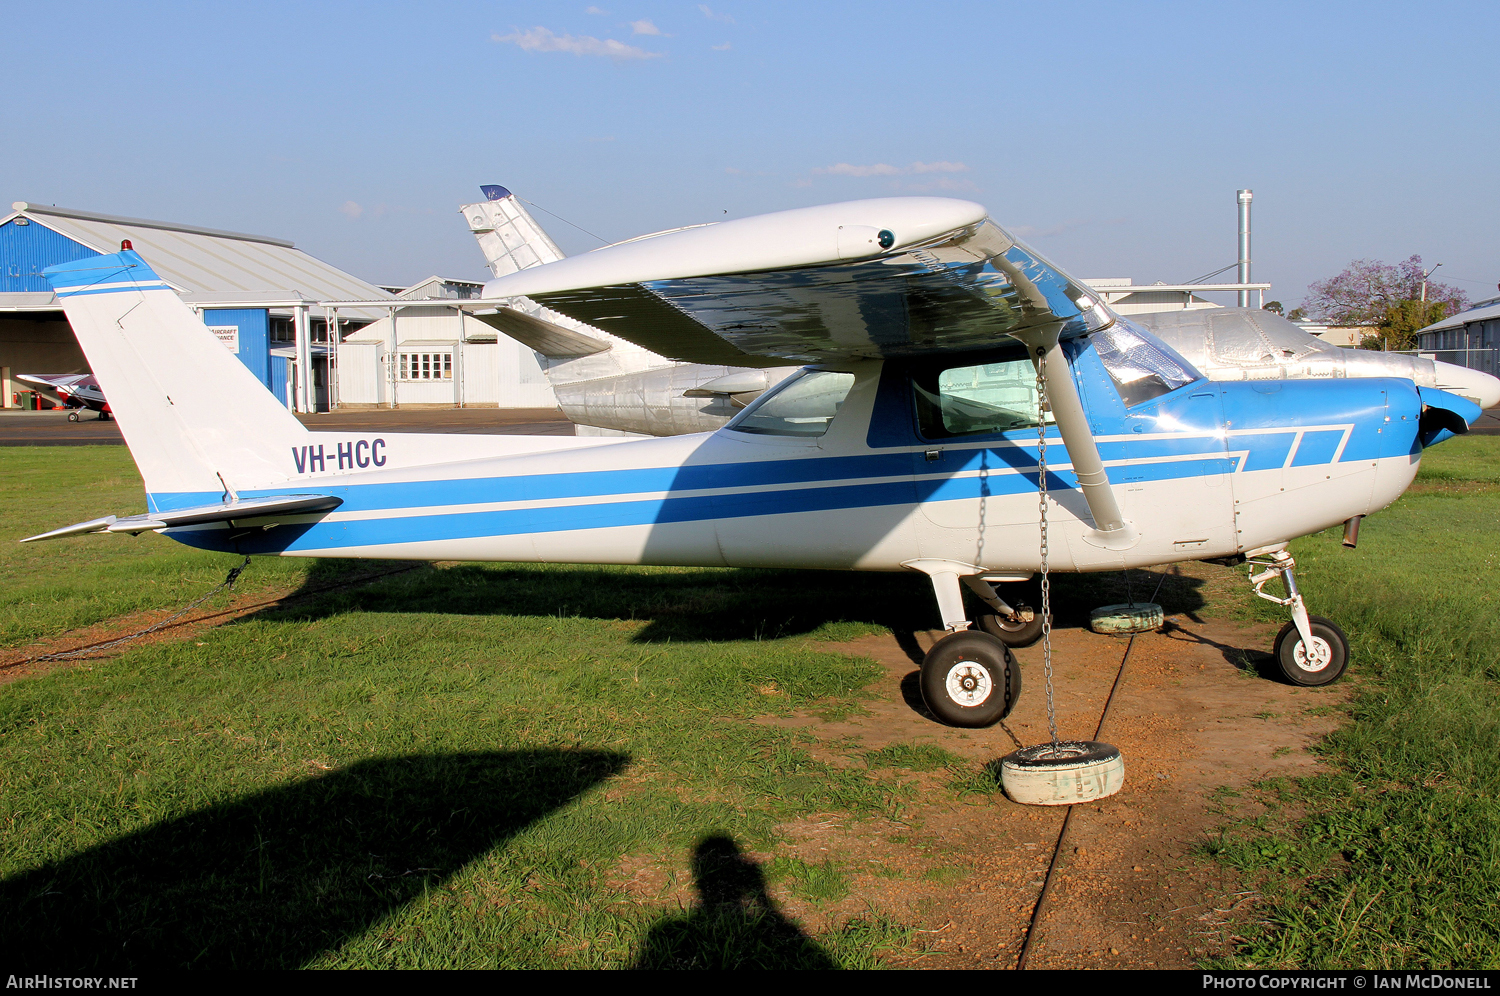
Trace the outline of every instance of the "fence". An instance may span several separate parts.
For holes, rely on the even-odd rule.
[[[1469,349],[1410,350],[1398,351],[1410,355],[1415,355],[1473,369],[1500,376],[1496,366],[1500,364],[1500,349],[1488,348]]]

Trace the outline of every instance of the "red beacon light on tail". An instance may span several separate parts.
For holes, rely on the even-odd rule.
[[[134,249],[129,238],[121,241],[120,247],[121,251],[130,251]]]

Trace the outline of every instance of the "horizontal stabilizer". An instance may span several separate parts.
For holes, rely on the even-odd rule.
[[[769,378],[764,370],[744,370],[725,375],[697,386],[684,392],[683,396],[689,398],[707,398],[751,394],[758,394],[765,391],[769,385]]]
[[[87,521],[23,539],[21,543],[100,532],[133,533],[182,526],[256,518],[274,515],[303,514],[330,511],[342,504],[342,499],[335,496],[302,494],[249,498],[226,503],[156,512],[118,518],[113,515]]]
[[[609,350],[612,346],[607,342],[508,307],[502,307],[492,313],[477,313],[474,317],[549,358],[565,358],[589,355]]]

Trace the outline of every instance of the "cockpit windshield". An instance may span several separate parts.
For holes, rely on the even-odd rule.
[[[1185,359],[1144,329],[1124,318],[1119,318],[1108,327],[1094,331],[1087,337],[1127,407],[1161,396],[1202,377]]]

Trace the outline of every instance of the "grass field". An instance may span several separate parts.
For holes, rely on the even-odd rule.
[[[193,549],[150,532],[139,536],[82,537],[21,545],[14,540],[109,514],[127,515],[146,511],[141,480],[124,446],[89,447],[6,447],[0,454],[0,504],[5,510],[0,552],[0,647],[11,647],[134,612],[177,607],[222,581],[239,559]],[[238,591],[257,594],[370,569],[369,564],[265,558],[237,586]]]
[[[1426,453],[1418,482],[1395,506],[1366,520],[1357,552],[1342,551],[1336,530],[1294,544],[1305,593],[1315,610],[1334,616],[1351,636],[1356,688],[1350,719],[1322,748],[1334,771],[1302,782],[1264,785],[1259,798],[1273,806],[1269,817],[1232,825],[1209,847],[1222,860],[1258,878],[1270,897],[1264,925],[1246,940],[1235,966],[1415,968],[1500,967],[1500,622],[1496,615],[1500,558],[1500,438],[1470,437],[1450,441]]]
[[[123,971],[129,966],[386,967],[873,966],[914,944],[914,927],[878,913],[795,923],[769,899],[768,883],[819,910],[848,893],[848,869],[777,855],[783,825],[800,819],[901,820],[911,799],[891,769],[953,770],[952,793],[978,791],[946,752],[899,745],[830,762],[814,760],[808,736],[759,721],[798,709],[856,711],[875,665],[818,649],[818,642],[932,623],[930,597],[914,577],[748,571],[463,565],[429,568],[304,600],[206,633],[0,687],[0,947],[16,962]],[[1295,547],[1313,610],[1336,618],[1355,639],[1353,718],[1325,746],[1333,774],[1260,788],[1270,816],[1234,822],[1206,848],[1262,885],[1266,925],[1245,941],[1236,965],[1491,965],[1499,948],[1500,637],[1493,615],[1494,530],[1500,511],[1500,439],[1458,439],[1432,451],[1410,496],[1366,522],[1359,552],[1342,551],[1333,532]],[[187,550],[159,537],[89,537],[17,548],[9,539],[104,513],[140,511],[139,485],[123,448],[0,451],[0,481],[16,514],[0,547],[0,632],[12,645],[134,610],[174,607],[217,583],[236,559]],[[290,589],[368,567],[259,558],[241,585]],[[675,882],[654,898],[629,890],[622,869],[641,858],[681,866],[698,901],[680,906]],[[1243,587],[1202,607],[1217,614],[1264,612]]]

